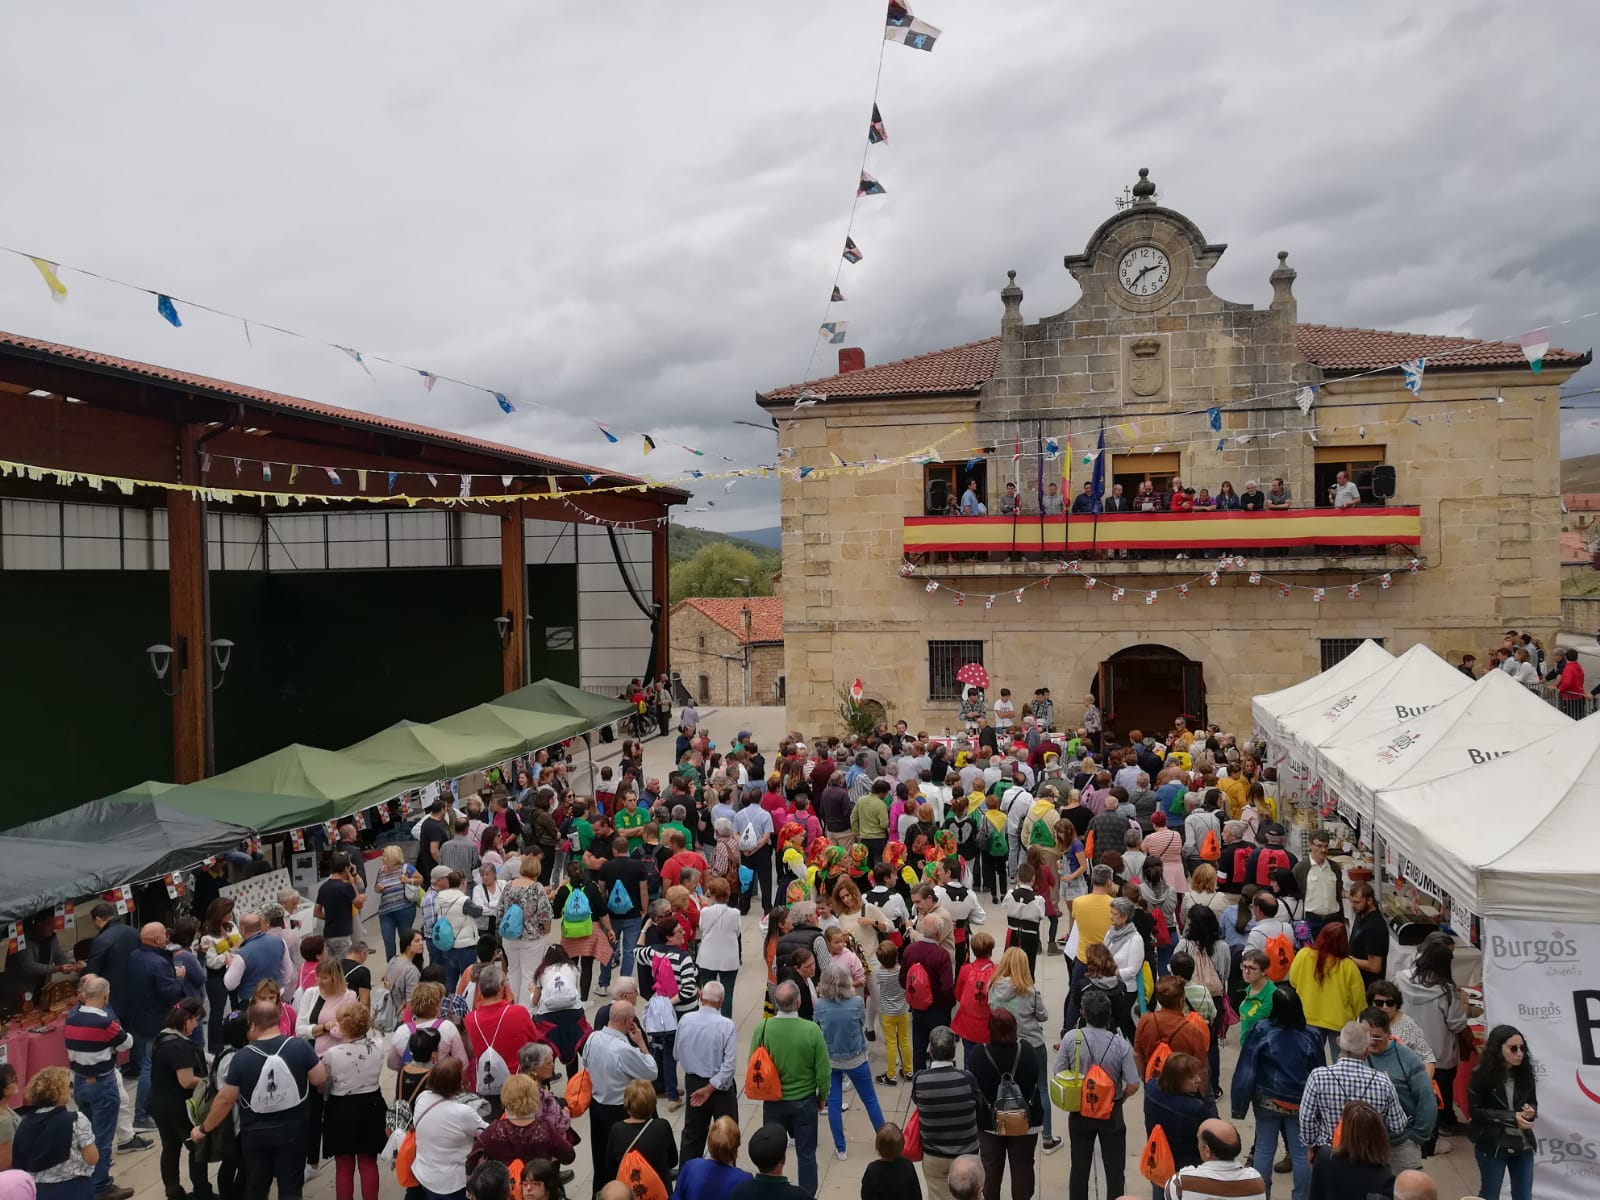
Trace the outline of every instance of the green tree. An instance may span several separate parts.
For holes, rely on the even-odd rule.
[[[703,546],[689,560],[673,565],[670,570],[670,592],[673,603],[688,597],[741,597],[747,594],[765,596],[773,594],[772,577],[780,569],[777,557],[762,557],[728,543],[721,542]],[[738,580],[742,577],[751,581],[748,585]]]

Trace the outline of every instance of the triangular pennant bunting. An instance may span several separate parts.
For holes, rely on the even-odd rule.
[[[885,194],[886,190],[880,182],[866,172],[862,170],[858,187],[858,196],[865,196]]]
[[[852,238],[847,236],[844,246],[843,257],[846,261],[852,264],[858,263],[862,260],[863,256],[857,247]]]
[[[181,328],[182,322],[172,300],[169,296],[160,293],[157,298],[157,306],[158,314],[166,320],[175,328]]]
[[[69,291],[59,278],[57,272],[59,264],[37,257],[30,256],[30,260],[44,280],[52,295],[52,299],[58,302],[65,302]]]

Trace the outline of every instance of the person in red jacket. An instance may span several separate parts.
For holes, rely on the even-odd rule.
[[[1561,668],[1557,684],[1557,690],[1563,709],[1569,716],[1583,717],[1582,702],[1585,697],[1585,679],[1583,669],[1578,660],[1578,654],[1576,648],[1567,648],[1564,655],[1565,661]]]
[[[928,1039],[933,1029],[950,1023],[952,1006],[955,998],[952,953],[942,944],[951,934],[950,922],[942,912],[934,910],[917,921],[918,938],[903,949],[899,969],[899,978],[911,1008],[913,1068],[918,1072],[926,1067]],[[918,1004],[918,989],[908,983],[914,966],[926,974],[929,986],[926,1003]]]
[[[465,1020],[464,1027],[472,1062],[477,1075],[475,1089],[489,1100],[494,1117],[498,1117],[501,1110],[500,1090],[506,1079],[517,1072],[520,1052],[523,1046],[537,1039],[531,1016],[525,1005],[512,1002],[507,993],[504,971],[497,964],[491,963],[483,967],[478,974],[475,1007]],[[485,1061],[485,1054],[492,1048],[501,1062]]]
[[[988,1020],[989,1016],[988,987],[996,968],[992,955],[995,944],[993,937],[988,933],[978,932],[971,935],[970,948],[973,958],[960,969],[955,986],[957,1007],[950,1021],[950,1028],[962,1039],[966,1060],[970,1061],[976,1047],[987,1044],[989,1040]]]

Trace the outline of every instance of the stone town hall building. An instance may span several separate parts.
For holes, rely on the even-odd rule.
[[[1028,322],[1015,278],[1003,289],[999,336],[887,364],[855,370],[758,395],[790,457],[781,489],[784,631],[790,725],[807,731],[834,728],[840,688],[859,676],[868,698],[918,729],[956,724],[959,665],[979,660],[992,678],[988,703],[1009,686],[1020,713],[1036,687],[1049,686],[1062,719],[1076,723],[1084,694],[1101,696],[1119,728],[1166,728],[1178,712],[1247,728],[1250,696],[1304,679],[1370,636],[1397,653],[1421,640],[1445,656],[1486,652],[1508,627],[1553,633],[1558,621],[1558,387],[1591,356],[1551,349],[1536,374],[1518,345],[1300,323],[1286,254],[1280,254],[1264,309],[1214,295],[1207,276],[1224,251],[1181,214],[1158,204],[1144,170],[1127,203],[1064,262],[1083,294],[1067,311]],[[1069,503],[1093,469],[1081,462],[1105,429],[1105,490],[1208,488],[1284,479],[1292,510],[1222,514],[1041,516],[1036,493],[1070,466]],[[1341,470],[1359,487],[1361,505],[1335,513],[1329,497]],[[829,473],[834,462],[916,455],[929,461]],[[987,517],[946,515],[973,480]],[[1409,392],[1397,363],[1427,358],[1419,394]],[[1022,515],[1000,517],[1007,481],[1019,482]],[[1247,557],[1209,584],[1207,574],[1235,552]],[[1296,403],[1314,386],[1309,413]],[[802,391],[826,398],[797,406]]]

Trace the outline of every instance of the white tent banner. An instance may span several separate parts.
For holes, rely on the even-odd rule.
[[[1534,1129],[1538,1144],[1533,1194],[1541,1200],[1590,1200],[1600,1192],[1600,924],[1491,919],[1486,922],[1483,965],[1486,1016],[1489,1026],[1512,1024],[1524,1035],[1533,1059],[1537,1084],[1538,1114]]]
[[[1571,719],[1539,699],[1503,671],[1491,671],[1459,693],[1412,720],[1392,725],[1363,740],[1346,742],[1343,735],[1321,749],[1324,781],[1337,796],[1343,811],[1363,819],[1363,828],[1374,814],[1376,793],[1384,788],[1410,786],[1485,764],[1515,751],[1544,736],[1571,727]]]
[[[1255,696],[1252,700],[1252,713],[1257,736],[1267,741],[1271,750],[1275,751],[1282,743],[1277,724],[1278,717],[1310,703],[1323,694],[1335,691],[1351,682],[1362,678],[1393,661],[1394,656],[1377,643],[1367,639],[1339,662],[1320,674],[1278,691]]]

